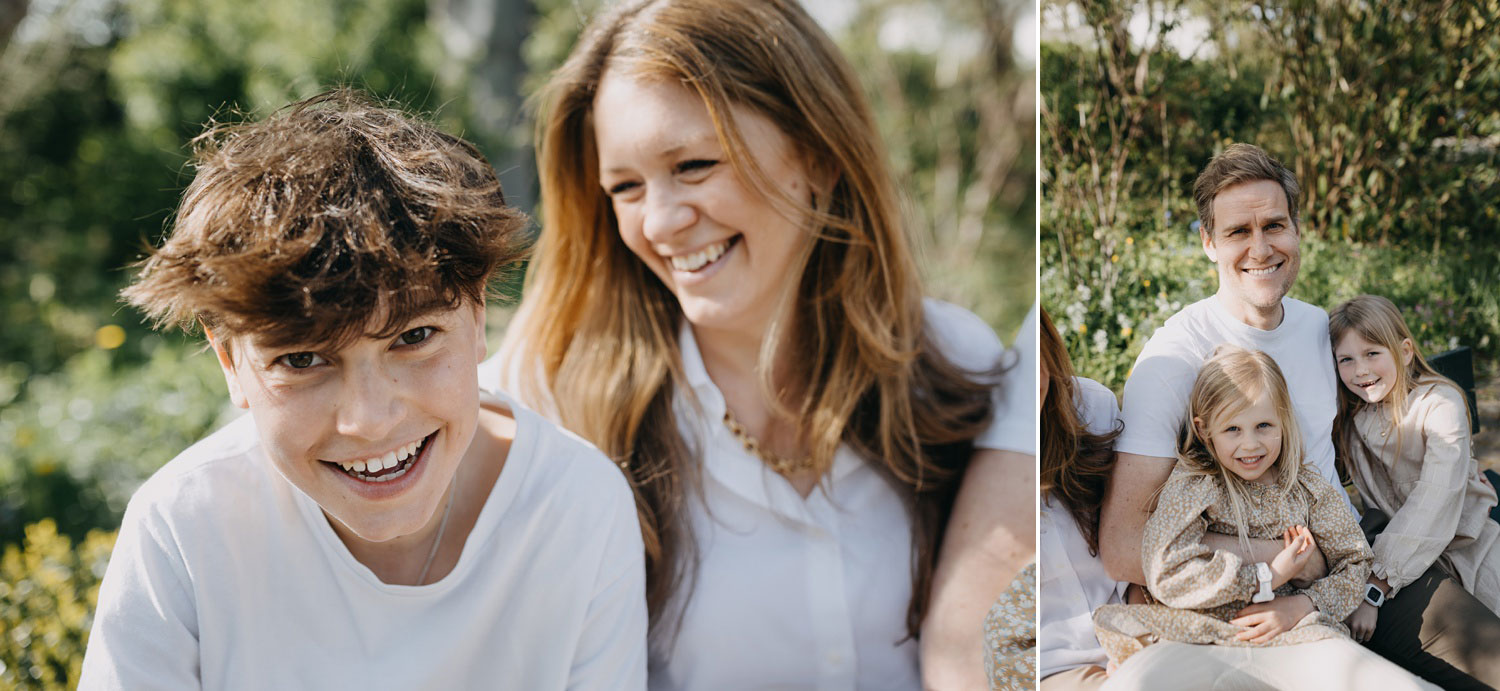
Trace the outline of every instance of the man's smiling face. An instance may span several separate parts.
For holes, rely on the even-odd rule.
[[[1219,297],[1232,314],[1249,325],[1264,329],[1275,328],[1281,321],[1281,299],[1287,294],[1300,268],[1300,233],[1290,214],[1285,193],[1279,184],[1270,180],[1256,180],[1233,185],[1218,193],[1212,202],[1214,225],[1211,231],[1200,231],[1205,254],[1217,265],[1219,277]]]

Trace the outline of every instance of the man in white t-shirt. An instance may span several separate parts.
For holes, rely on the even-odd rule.
[[[222,368],[233,404],[249,412],[168,462],[131,499],[104,579],[79,685],[85,689],[357,689],[574,688],[645,689],[647,659],[644,551],[632,493],[620,471],[595,449],[498,393],[480,395],[475,371],[484,354],[484,295],[491,274],[523,257],[525,218],[505,205],[495,173],[473,146],[350,91],[335,91],[289,107],[261,122],[215,127],[197,140],[196,172],[169,236],[124,295],[159,324],[201,324]]]
[[[1100,556],[1112,578],[1143,583],[1140,544],[1152,497],[1169,477],[1189,395],[1200,365],[1218,344],[1228,343],[1269,353],[1285,375],[1306,448],[1306,460],[1337,487],[1332,431],[1339,383],[1331,354],[1327,314],[1322,308],[1287,297],[1300,268],[1300,228],[1297,216],[1299,188],[1291,171],[1255,145],[1233,144],[1207,164],[1194,184],[1203,251],[1216,266],[1220,286],[1215,295],[1186,307],[1157,330],[1140,353],[1124,389],[1122,412],[1124,431],[1116,442],[1116,462],[1101,513]],[[1462,615],[1428,606],[1423,596],[1395,598],[1383,609],[1370,647],[1400,665],[1447,688],[1477,683],[1469,674],[1486,675],[1472,658],[1478,642],[1465,639],[1464,623],[1446,617]],[[1302,594],[1248,606],[1240,615],[1249,627],[1287,628],[1312,611],[1312,602]],[[1270,562],[1282,548],[1282,540],[1250,540],[1248,555],[1236,537],[1208,533],[1203,540],[1211,547],[1234,552],[1249,562]],[[1315,554],[1294,583],[1315,580],[1327,572],[1321,554]],[[1451,603],[1463,594],[1438,589],[1434,579],[1433,593]]]

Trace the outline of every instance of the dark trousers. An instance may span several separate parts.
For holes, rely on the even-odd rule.
[[[1416,581],[1404,587],[1380,608],[1375,632],[1367,647],[1418,676],[1447,690],[1500,688],[1500,618],[1434,565]],[[1379,510],[1370,509],[1363,518],[1362,526],[1371,542],[1389,520]]]

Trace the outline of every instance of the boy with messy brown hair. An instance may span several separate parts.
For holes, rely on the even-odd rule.
[[[646,619],[642,544],[631,492],[617,469],[600,453],[498,392],[480,392],[475,369],[484,355],[485,297],[491,277],[525,256],[525,218],[506,204],[496,174],[474,146],[350,90],[336,90],[287,107],[263,121],[211,126],[193,142],[196,171],[167,240],[146,259],[124,297],[158,325],[201,326],[225,376],[231,401],[247,414],[189,448],[152,476],[131,499],[103,584],[83,671],[82,688],[644,688]]]

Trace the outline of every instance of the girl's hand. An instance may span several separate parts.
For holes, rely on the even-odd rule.
[[[1285,531],[1283,537],[1285,547],[1276,556],[1269,565],[1272,572],[1272,588],[1279,587],[1298,575],[1316,550],[1316,545],[1310,532],[1303,526],[1293,526]]]
[[[1349,628],[1354,639],[1360,643],[1368,642],[1372,636],[1377,624],[1378,609],[1367,602],[1362,602],[1359,606],[1345,621]]]
[[[1229,623],[1247,628],[1235,636],[1239,640],[1259,644],[1265,644],[1281,633],[1289,630],[1314,609],[1311,599],[1304,595],[1276,597],[1272,602],[1252,604],[1238,612]]]

